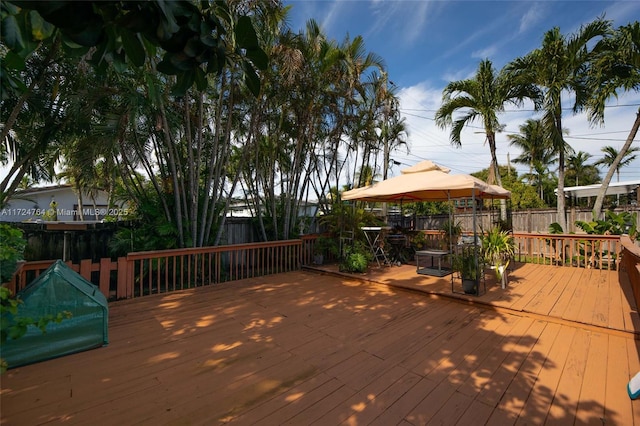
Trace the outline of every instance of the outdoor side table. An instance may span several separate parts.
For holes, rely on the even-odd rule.
[[[379,268],[382,264],[386,265],[390,265],[389,259],[388,259],[384,250],[384,241],[383,232],[388,228],[380,227],[361,227],[366,239],[374,258],[378,264]]]
[[[419,274],[442,277],[452,273],[452,269],[449,267],[442,267],[442,260],[449,255],[449,252],[444,250],[420,250],[415,252],[416,266],[416,272]],[[421,267],[421,261],[425,261],[425,259],[431,257],[431,263],[430,267],[426,266]],[[435,263],[437,260],[437,268]]]

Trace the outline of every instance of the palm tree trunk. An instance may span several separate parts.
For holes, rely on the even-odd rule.
[[[616,171],[621,161],[627,152],[636,136],[640,127],[640,107],[636,114],[636,118],[629,135],[624,145],[621,149],[611,165],[601,185],[601,187],[596,198],[592,212],[594,220],[596,220],[600,218],[602,211],[602,207],[605,195],[614,172]]]
[[[562,134],[562,122],[561,113],[557,113],[555,118],[556,128],[560,142],[558,149],[558,156],[559,160],[558,175],[557,202],[557,221],[565,233],[571,231],[567,227],[565,208],[564,182],[565,174],[565,143]],[[557,111],[560,111],[559,107]]]
[[[179,243],[179,247],[184,247],[184,230],[182,221],[183,217],[182,204],[182,186],[178,175],[176,155],[174,151],[174,142],[169,132],[169,125],[163,105],[161,103],[160,110],[165,146],[167,155],[167,159],[172,180],[175,206],[174,207],[176,211],[174,217],[176,221],[176,226],[178,233]]]
[[[502,184],[496,152],[496,146],[495,133],[491,131],[487,131],[487,139],[489,144],[491,155],[491,170],[493,170],[494,177],[497,185],[502,187]],[[500,203],[500,216],[501,220],[506,222],[507,218],[506,200],[501,198]]]

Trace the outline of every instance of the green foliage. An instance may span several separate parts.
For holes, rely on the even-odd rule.
[[[3,41],[9,49],[9,61],[3,61],[3,77],[9,71],[22,69],[25,65],[24,59],[37,48],[40,42],[61,35],[67,53],[77,56],[90,55],[90,61],[99,72],[106,72],[108,66],[120,72],[132,67],[142,67],[147,60],[147,56],[154,56],[157,48],[161,48],[164,52],[162,61],[157,65],[157,69],[164,74],[176,76],[175,95],[182,96],[195,83],[201,91],[206,87],[206,74],[220,74],[229,60],[236,59],[244,71],[246,85],[255,96],[260,92],[260,82],[255,69],[265,70],[269,60],[259,45],[258,38],[250,18],[246,16],[240,16],[235,23],[226,2],[200,2],[184,1],[159,2],[145,1],[117,2],[64,0],[52,2],[14,1],[2,3],[2,31]],[[4,88],[25,89],[18,79],[8,79],[2,83]],[[228,33],[227,28],[233,29],[233,37]]]
[[[50,314],[39,318],[17,317],[18,309],[22,301],[16,297],[12,297],[11,291],[5,287],[0,287],[0,343],[4,343],[9,339],[18,339],[26,334],[30,325],[36,327],[46,334],[46,326],[51,322],[59,323],[66,319],[72,318],[72,314],[68,311],[63,311],[55,315]],[[5,372],[8,366],[4,359],[0,359],[0,373]]]
[[[152,200],[144,202],[135,209],[136,220],[132,221],[128,228],[120,227],[114,236],[110,243],[110,251],[115,256],[121,256],[130,252],[139,251],[171,249],[178,247],[178,231],[173,223],[167,220],[161,212],[161,207]]]
[[[23,233],[20,229],[14,228],[7,224],[0,224],[0,284],[10,280],[15,272],[18,261],[23,260],[24,256],[24,252],[26,245],[26,241],[23,237]]]
[[[631,239],[635,240],[639,235],[637,227],[637,213],[622,212],[618,214],[612,211],[607,211],[605,214],[605,219],[587,222],[585,221],[576,221],[575,224],[581,229],[588,234],[605,235],[617,235],[628,234]]]
[[[478,280],[480,273],[481,262],[476,253],[476,248],[472,246],[463,247],[459,253],[454,255],[452,264],[453,270],[459,272],[463,280]]]
[[[356,203],[335,202],[331,206],[331,210],[319,219],[320,224],[331,234],[335,235],[339,235],[341,231],[357,231],[364,226],[380,226],[384,223],[371,213],[367,211]]]
[[[559,223],[555,222],[554,222],[550,224],[548,228],[548,232],[551,234],[561,234],[564,232],[561,225]]]
[[[404,211],[410,213],[415,214],[419,216],[425,216],[443,214],[448,214],[450,210],[450,206],[448,202],[416,202],[414,203],[408,203],[404,205]]]
[[[451,234],[451,235],[454,239],[462,233],[463,229],[462,230],[462,225],[460,221],[456,222],[448,219],[440,226],[440,230],[445,232],[447,235]]]
[[[42,220],[47,221],[56,221],[58,220],[57,213],[57,208],[58,206],[56,201],[52,200],[49,206],[49,207],[42,216]]]
[[[493,266],[498,280],[502,280],[502,273],[499,268],[509,265],[508,264],[515,252],[515,243],[512,235],[507,230],[502,230],[498,227],[494,227],[488,232],[482,236],[482,252],[485,262]]]
[[[511,234],[507,231],[502,230],[498,227],[494,227],[488,232],[482,236],[482,252],[487,262],[496,265],[501,264],[509,258],[514,255],[515,249],[514,240]]]
[[[328,255],[336,258],[339,254],[339,245],[337,241],[337,237],[331,236],[324,236],[324,235],[317,238],[314,243],[314,254],[319,255]]]
[[[341,262],[339,270],[352,273],[363,273],[367,271],[369,262],[372,260],[372,255],[365,245],[365,244],[359,241],[355,241],[353,245],[344,248],[344,257]]]
[[[503,185],[507,189],[511,192],[511,206],[513,210],[523,210],[535,208],[543,208],[547,206],[545,202],[541,199],[536,190],[536,188],[528,184],[523,183],[520,179]]]
[[[442,250],[449,250],[451,244],[456,245],[463,230],[462,227],[461,222],[457,222],[447,219],[440,227],[440,231],[444,232],[444,237],[442,241]]]
[[[411,236],[411,245],[417,250],[421,250],[427,247],[428,243],[427,242],[426,234],[423,232],[419,231]]]
[[[523,182],[513,167],[503,166],[499,166],[503,187],[511,192],[511,205],[512,209],[517,210],[546,207],[545,202],[541,199],[534,186]],[[485,168],[478,172],[472,173],[472,175],[482,180],[487,181],[489,174],[489,169]],[[492,205],[497,208],[500,202],[499,200],[485,200],[485,205]]]

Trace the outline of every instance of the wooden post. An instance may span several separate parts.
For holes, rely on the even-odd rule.
[[[127,268],[128,264],[126,257],[119,257],[117,261],[117,282],[116,299],[127,298],[127,286],[128,272]]]
[[[110,296],[110,278],[112,266],[111,259],[109,258],[100,258],[100,270],[99,287],[101,291],[108,300]]]
[[[80,262],[80,275],[87,280],[91,282],[92,259],[82,259]]]

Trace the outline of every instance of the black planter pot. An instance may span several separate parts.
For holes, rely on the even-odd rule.
[[[463,279],[462,282],[462,287],[465,294],[477,294],[477,284],[476,280],[470,279]]]

